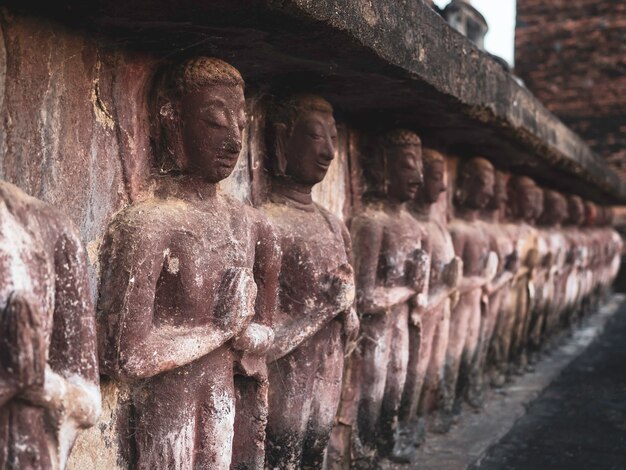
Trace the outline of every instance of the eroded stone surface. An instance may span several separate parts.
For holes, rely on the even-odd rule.
[[[96,354],[95,317],[87,282],[85,253],[77,232],[67,218],[49,205],[27,195],[11,184],[0,182],[0,323],[0,466],[8,468],[64,468],[78,431],[93,425],[100,414],[100,395]]]
[[[269,202],[261,207],[276,228],[282,252],[280,275],[280,300],[274,324],[276,333],[275,342],[269,353],[270,382],[267,463],[272,468],[320,468],[337,410],[341,391],[345,342],[353,339],[359,325],[353,309],[354,295],[354,276],[351,261],[350,236],[344,224],[331,213],[312,201],[311,188],[323,180],[335,156],[337,133],[331,105],[320,97],[305,95],[289,97],[274,105],[269,122],[274,152],[272,190]]]
[[[237,70],[218,59],[197,57],[163,70],[155,81],[152,98],[156,165],[160,174],[155,177],[154,197],[135,204],[118,214],[108,229],[101,252],[102,276],[99,307],[100,354],[103,373],[130,384],[131,409],[125,425],[129,437],[127,461],[134,468],[160,468],[181,467],[224,468],[233,467],[259,468],[264,460],[264,435],[267,410],[267,372],[263,355],[273,341],[272,321],[277,288],[277,247],[271,227],[258,212],[216,192],[216,184],[232,173],[239,156],[245,124],[243,82]]]

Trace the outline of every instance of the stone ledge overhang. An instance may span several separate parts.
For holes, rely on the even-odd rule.
[[[32,14],[50,16],[120,47],[148,50],[166,56],[181,51],[211,54],[224,58],[241,70],[250,88],[264,90],[289,87],[318,92],[331,100],[341,114],[357,126],[374,132],[388,126],[402,126],[416,130],[426,143],[462,157],[481,155],[488,157],[501,169],[526,174],[549,187],[578,194],[600,203],[613,204],[626,203],[626,183],[574,133],[550,112],[493,59],[447,25],[440,16],[420,0],[163,0],[108,1],[84,2],[64,0],[50,3],[44,7],[15,2],[15,8],[25,9]]]

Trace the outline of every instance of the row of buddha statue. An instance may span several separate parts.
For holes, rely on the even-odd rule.
[[[421,145],[420,138],[408,129],[385,132],[364,169],[363,205],[347,225],[312,199],[311,189],[323,180],[336,153],[337,132],[331,104],[316,95],[296,95],[273,101],[267,112],[267,142],[272,158],[267,167],[273,183],[265,202],[256,209],[221,193],[217,184],[231,174],[239,157],[246,120],[243,78],[235,68],[217,58],[195,57],[168,67],[156,75],[151,89],[151,129],[155,161],[150,194],[113,215],[99,252],[100,279],[96,306],[89,291],[84,244],[67,216],[6,182],[0,182],[0,468],[64,468],[78,432],[97,423],[101,407],[99,376],[128,386],[130,407],[118,432],[127,452],[119,458],[131,469],[294,469],[369,465],[383,457],[409,462],[426,430],[446,431],[461,401],[480,407],[487,385],[499,385],[537,358],[547,340],[591,310],[608,291],[619,267],[621,240],[611,226],[610,210],[536,185],[530,178],[502,173],[481,157],[461,161],[452,191],[445,156]]]

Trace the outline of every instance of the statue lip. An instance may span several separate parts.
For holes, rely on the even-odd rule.
[[[224,155],[221,155],[217,157],[218,164],[222,165],[223,166],[232,166],[236,164],[239,158],[239,153],[241,152],[233,153],[228,153]]]
[[[407,185],[408,190],[412,192],[417,193],[421,185],[420,183],[416,182],[409,182]]]
[[[333,160],[331,159],[325,159],[323,160],[318,160],[316,161],[316,165],[320,168],[324,170],[328,170]]]

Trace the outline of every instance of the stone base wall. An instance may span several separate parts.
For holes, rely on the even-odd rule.
[[[626,176],[626,126],[626,64],[624,60],[626,53],[626,4],[618,1],[569,0],[555,0],[548,2],[537,0],[518,0],[516,37],[515,70],[529,88],[547,107],[587,141],[594,151],[603,157],[622,174]]]

